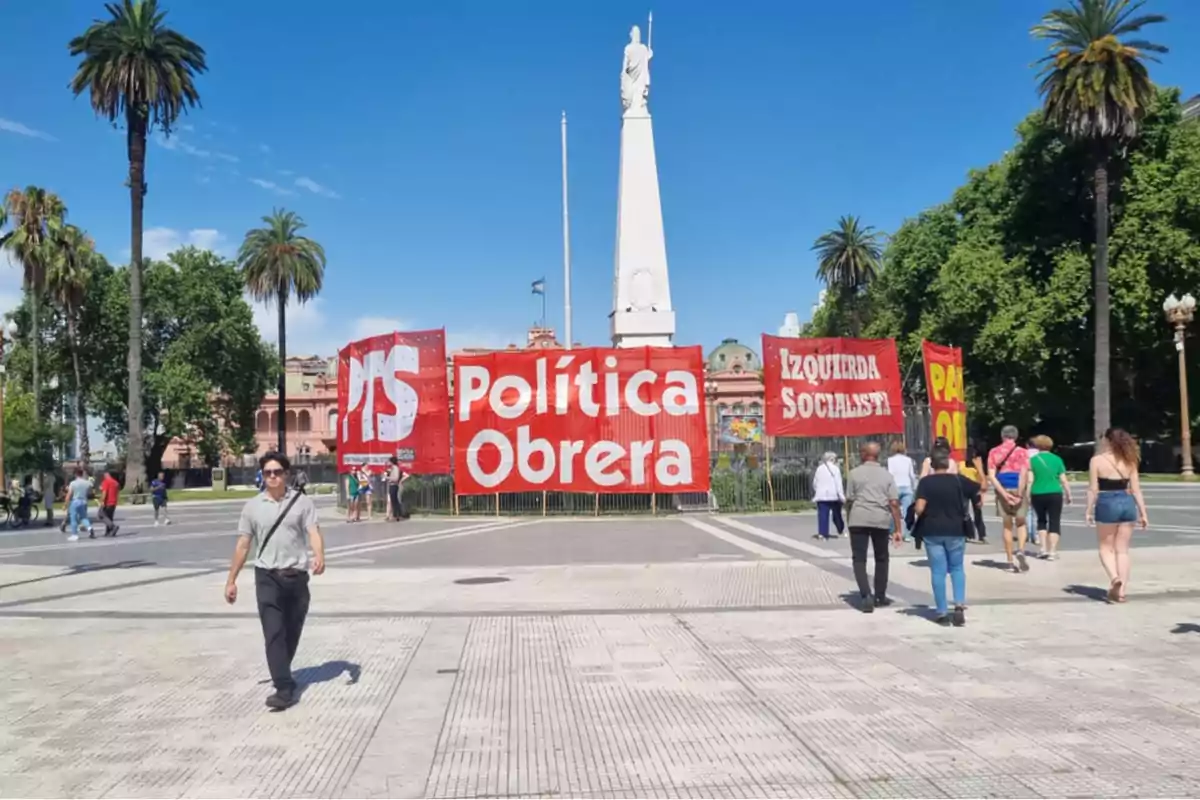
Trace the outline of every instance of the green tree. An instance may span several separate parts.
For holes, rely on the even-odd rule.
[[[882,251],[879,235],[872,226],[863,226],[857,216],[841,216],[836,227],[817,238],[812,248],[818,255],[817,277],[824,281],[830,292],[838,297],[838,302],[848,310],[851,333],[854,337],[860,336],[862,325],[859,296],[876,278],[880,272]]]
[[[1149,54],[1167,52],[1164,46],[1135,37],[1145,26],[1165,21],[1165,16],[1155,14],[1139,15],[1145,0],[1075,0],[1068,7],[1050,11],[1032,31],[1034,36],[1048,41],[1049,53],[1044,57],[1039,90],[1043,97],[1046,119],[1072,139],[1088,142],[1092,146],[1093,162],[1095,244],[1093,273],[1095,346],[1093,413],[1093,428],[1097,440],[1111,423],[1110,326],[1109,268],[1108,262],[1110,158],[1136,137],[1156,93],[1144,61],[1154,58]]]
[[[47,292],[51,300],[59,309],[65,320],[74,382],[74,415],[79,432],[80,458],[86,463],[91,453],[87,422],[86,388],[83,382],[80,357],[78,322],[91,280],[92,270],[98,259],[93,243],[82,230],[72,225],[63,225],[49,241],[50,249],[46,279]]]
[[[71,427],[40,422],[32,394],[15,388],[10,388],[5,391],[3,412],[4,418],[3,444],[4,456],[4,472],[11,476],[22,476],[55,469],[53,448],[69,441],[73,432]],[[0,475],[0,480],[5,480],[4,475]]]
[[[1045,431],[1062,443],[1089,440],[1095,434],[1087,407],[1093,390],[1092,255],[1091,144],[1070,138],[1036,113],[1017,126],[1017,142],[999,161],[970,173],[966,182],[946,201],[904,222],[890,239],[884,255],[884,270],[861,298],[870,318],[863,335],[895,338],[904,368],[919,359],[921,338],[963,347],[972,428],[993,435],[1000,424],[1011,421],[1025,431]],[[1159,310],[1164,296],[1200,285],[1200,123],[1182,121],[1178,91],[1159,91],[1142,122],[1140,137],[1128,145],[1123,181],[1113,188],[1111,245],[1113,420],[1144,438],[1175,437],[1178,429],[1176,366],[1170,335]],[[1188,348],[1189,365],[1200,371],[1200,348]],[[919,367],[908,389],[913,400],[922,382]],[[814,329],[832,312],[823,309],[814,319]]]
[[[234,263],[207,251],[185,248],[169,255],[166,262],[147,262],[145,273],[145,337],[142,429],[146,431],[143,445],[151,472],[157,469],[167,445],[176,437],[192,444],[212,464],[223,454],[255,450],[254,418],[265,394],[275,377],[276,361],[270,348],[262,342],[244,295],[241,276]],[[84,360],[94,358],[104,365],[92,379],[92,401],[108,435],[114,438],[129,427],[125,397],[126,366],[114,357],[124,343],[119,323],[129,304],[129,269],[112,270],[84,343]]]
[[[165,25],[165,13],[159,10],[157,0],[125,0],[106,4],[109,19],[96,21],[81,35],[69,41],[70,56],[82,58],[70,86],[76,96],[88,91],[94,112],[114,123],[123,119],[126,129],[131,215],[131,256],[129,268],[128,346],[128,433],[127,480],[131,485],[142,481],[145,475],[142,424],[142,332],[143,294],[142,277],[143,203],[147,188],[145,177],[147,135],[157,127],[168,137],[179,115],[200,102],[194,79],[207,69],[204,48]]]
[[[40,409],[40,376],[38,359],[41,334],[39,323],[40,300],[45,291],[46,268],[53,252],[49,242],[63,223],[67,211],[61,200],[53,193],[37,186],[29,186],[22,190],[13,188],[5,198],[6,215],[12,226],[12,231],[0,238],[0,244],[22,265],[24,288],[31,300],[31,323],[27,333],[31,343],[32,365],[32,376],[31,380],[35,413]]]
[[[294,295],[298,303],[303,304],[316,297],[322,287],[326,259],[324,250],[319,243],[300,234],[307,226],[295,212],[278,209],[263,219],[267,226],[247,232],[238,255],[246,290],[258,301],[275,304],[278,317],[278,347],[280,366],[278,385],[278,449],[286,454],[286,377],[284,373],[286,357],[286,308],[289,298]]]

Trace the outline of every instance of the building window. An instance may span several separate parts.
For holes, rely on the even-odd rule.
[[[311,432],[311,416],[308,410],[300,410],[298,417],[298,432],[305,433]]]
[[[297,431],[297,419],[295,411],[288,410],[285,417],[286,432],[293,433]]]
[[[335,409],[328,412],[328,429],[333,436],[337,435],[338,426],[337,413]]]
[[[260,433],[268,433],[271,429],[271,415],[265,411],[260,411],[256,416],[256,431]]]
[[[278,412],[272,410],[270,417],[269,431],[278,431]]]

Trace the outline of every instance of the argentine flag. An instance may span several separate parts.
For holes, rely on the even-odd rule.
[[[545,277],[532,282],[532,294],[545,296]]]

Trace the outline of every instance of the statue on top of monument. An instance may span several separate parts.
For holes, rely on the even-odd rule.
[[[621,89],[622,105],[626,112],[633,110],[644,110],[647,106],[650,82],[649,62],[654,55],[649,47],[641,42],[640,28],[635,24],[630,30],[630,41],[624,48],[624,60],[621,77]]]

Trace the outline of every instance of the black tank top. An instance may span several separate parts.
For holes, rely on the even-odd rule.
[[[1122,491],[1127,490],[1129,483],[1129,479],[1115,479],[1098,477],[1098,491]]]

